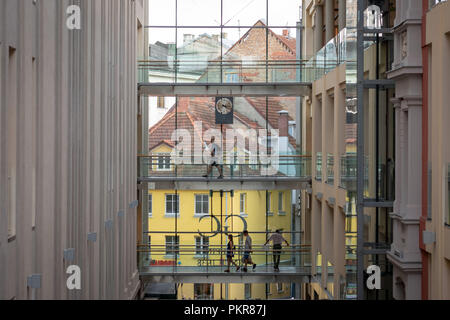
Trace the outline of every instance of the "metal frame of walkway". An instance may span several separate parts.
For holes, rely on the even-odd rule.
[[[138,85],[138,92],[139,96],[177,96],[181,97],[204,96],[219,96],[242,97],[246,96],[251,97],[269,96],[270,97],[300,97],[311,96],[312,84],[307,82],[297,82],[249,83],[158,83],[140,82]]]
[[[263,176],[245,177],[226,177],[223,179],[195,177],[168,177],[142,177],[138,179],[138,183],[145,183],[149,189],[156,190],[241,190],[286,190],[290,189],[294,190],[307,189],[310,185],[311,177],[285,177],[279,176],[267,177]]]
[[[141,268],[140,273],[141,280],[145,282],[160,283],[282,283],[311,283],[311,267],[294,267],[290,266],[286,267],[280,266],[280,272],[274,272],[272,267],[268,266],[261,266],[252,271],[250,265],[248,272],[234,271],[234,267],[230,273],[225,273],[223,267],[209,267],[207,272],[201,271],[207,267],[175,267],[151,267]]]

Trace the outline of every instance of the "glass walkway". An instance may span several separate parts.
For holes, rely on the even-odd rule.
[[[273,263],[273,251],[269,246],[255,245],[251,257],[256,266],[248,265],[247,271],[243,271],[243,246],[236,246],[233,264],[228,270],[225,246],[215,245],[192,246],[188,245],[175,245],[169,248],[162,245],[142,245],[138,247],[140,266],[140,275],[144,282],[177,283],[303,283],[309,283],[311,274],[311,248],[307,245],[293,245],[289,247],[284,247],[280,253],[280,261],[279,270],[275,271]],[[157,260],[165,256],[165,261]]]

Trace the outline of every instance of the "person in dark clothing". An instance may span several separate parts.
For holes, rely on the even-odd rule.
[[[230,272],[230,264],[232,264],[237,267],[236,271],[239,271],[240,269],[240,268],[233,260],[235,247],[234,246],[233,237],[230,233],[228,236],[229,241],[227,245],[227,257],[228,269],[224,271],[226,272]]]

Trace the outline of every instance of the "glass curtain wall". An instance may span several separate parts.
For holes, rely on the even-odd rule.
[[[157,0],[150,0],[151,11],[149,28],[150,42],[150,60],[139,61],[141,82],[161,83],[248,83],[297,82],[297,70],[300,63],[296,55],[296,35],[300,1],[250,0],[246,1],[224,0],[168,0],[165,6],[158,5]],[[298,151],[295,126],[298,101],[296,97],[180,97],[174,98],[159,117],[149,129],[149,154],[141,158],[142,177],[200,177],[207,174],[209,179],[216,179],[221,172],[226,180],[241,177],[307,177],[310,173],[310,157]],[[291,246],[281,252],[280,267],[293,271],[307,260],[308,250],[299,244],[299,232],[292,223],[295,215],[295,197],[292,190],[202,190],[149,190],[152,196],[152,214],[149,218],[149,234],[152,238],[150,267],[169,268],[175,272],[181,268],[191,268],[197,272],[224,272],[227,268],[226,247],[229,235],[233,236],[235,251],[233,262],[242,267],[244,239],[242,231],[247,228],[253,241],[253,260],[261,270],[273,270],[272,251],[263,245],[273,232],[279,230]],[[271,285],[255,285],[250,291],[254,298],[286,298],[294,294],[289,290],[279,290]],[[240,298],[236,292],[245,290],[242,284],[214,285],[213,291],[216,298]],[[208,173],[204,150],[211,142],[212,136],[219,147],[218,166]],[[223,123],[217,122],[217,106],[220,99],[228,99],[233,106],[227,120]],[[270,155],[277,155],[276,160],[271,160]],[[183,293],[190,292],[185,285]],[[237,270],[232,264],[231,272]],[[269,170],[273,164],[277,169]],[[290,284],[281,287],[289,288]]]
[[[179,83],[193,83],[197,82],[210,83],[263,82],[297,82],[296,75],[302,63],[295,55],[295,40],[300,11],[299,8],[301,1],[293,0],[276,1],[272,0],[166,0],[164,6],[160,5],[158,0],[150,0],[150,25],[145,27],[149,29],[150,45],[149,60],[140,60],[140,81]],[[239,51],[234,47],[240,46]]]

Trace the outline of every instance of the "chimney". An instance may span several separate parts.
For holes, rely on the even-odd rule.
[[[289,37],[289,30],[287,29],[285,29],[282,31],[282,35],[285,37]]]
[[[282,137],[288,137],[289,135],[289,122],[288,115],[289,115],[288,111],[285,111],[283,110],[277,113],[279,114],[278,122],[279,136]]]

